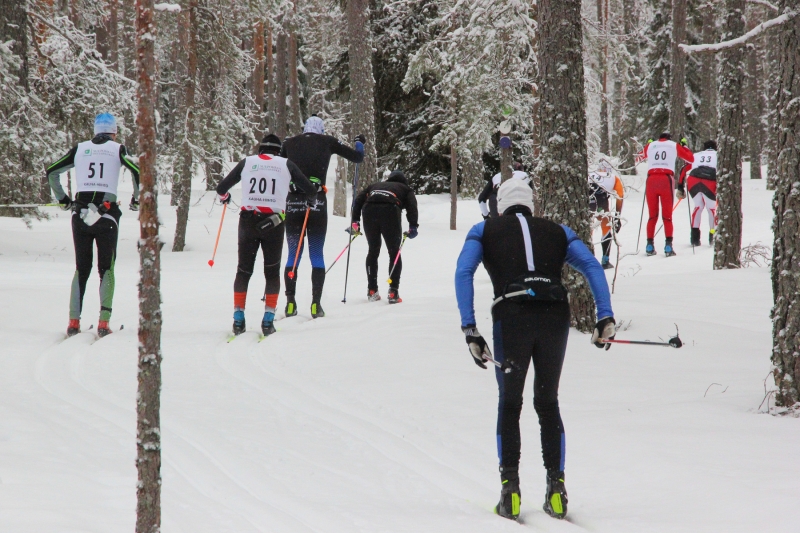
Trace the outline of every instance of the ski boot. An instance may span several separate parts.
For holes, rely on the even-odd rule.
[[[237,309],[234,311],[233,334],[238,335],[246,331],[246,326],[244,310],[242,309]]]
[[[657,252],[655,251],[654,244],[652,239],[648,239],[647,242],[646,250],[645,250],[647,256],[651,256],[656,255]]]
[[[69,337],[76,335],[81,332],[80,325],[80,319],[70,319],[68,324],[67,335]]]
[[[501,473],[501,480],[502,486],[500,500],[495,509],[495,513],[499,516],[513,520],[517,520],[520,514],[521,494],[519,484],[518,471]]]
[[[602,257],[601,266],[605,269],[610,269],[614,268],[614,265],[609,261],[609,257],[605,255],[603,256]]]
[[[567,513],[567,494],[564,483],[564,472],[549,471],[547,475],[547,488],[546,499],[543,506],[543,510],[549,515],[558,519],[564,519]]]
[[[109,326],[109,322],[107,321],[100,320],[98,324],[97,331],[98,336],[102,338],[112,333],[113,333]]]
[[[673,248],[672,243],[673,239],[670,237],[666,239],[664,252],[666,257],[671,257],[676,255]]]
[[[297,305],[294,297],[289,297],[285,309],[285,313],[286,317],[292,317],[297,315]]]
[[[276,332],[276,328],[274,326],[274,311],[265,311],[262,321],[261,325],[262,333],[265,337],[270,335]]]
[[[711,229],[709,233],[709,245],[714,245],[714,239],[716,232],[716,230],[715,229]]]
[[[311,314],[312,318],[316,319],[317,318],[325,317],[325,313],[320,304],[316,302],[312,303],[311,310]]]
[[[373,302],[381,300],[381,297],[378,291],[379,290],[369,290],[368,293],[368,300],[369,302]]]
[[[691,231],[691,238],[690,238],[692,247],[693,246],[699,246],[701,245],[700,238],[700,229],[698,228],[692,228]]]
[[[391,288],[388,292],[388,302],[391,304],[401,303],[403,301],[402,300],[399,296],[399,294],[398,289]]]

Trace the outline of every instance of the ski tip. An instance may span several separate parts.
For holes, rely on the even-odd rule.
[[[124,324],[122,324],[119,329],[121,332],[124,328]]]

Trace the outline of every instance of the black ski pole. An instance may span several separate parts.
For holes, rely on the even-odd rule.
[[[354,172],[353,193],[353,199],[351,205],[351,218],[352,216],[352,212],[353,206],[355,202],[356,197],[358,188],[358,175],[359,165],[360,164],[356,163]],[[346,273],[344,289],[344,293],[342,303],[346,303],[346,295],[347,285],[349,274],[349,267],[351,248],[352,247],[348,246],[346,268]],[[351,243],[353,238],[350,234]]]
[[[640,218],[640,222],[639,229],[637,235],[637,245],[636,252],[633,254],[636,255],[639,253],[639,248],[640,238],[643,220],[643,215],[645,206],[647,199],[646,194],[647,182],[645,182],[645,186],[643,198],[643,202],[641,214]]]
[[[691,208],[690,201],[688,194],[688,189],[687,191],[687,206],[689,210],[689,216],[690,228],[694,227],[693,226],[692,212]],[[695,247],[693,239],[692,242],[693,256],[695,253]],[[691,233],[691,228],[690,231]],[[691,241],[691,236],[690,239]]]

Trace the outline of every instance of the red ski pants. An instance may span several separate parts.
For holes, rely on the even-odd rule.
[[[653,239],[659,214],[659,203],[661,207],[661,213],[664,226],[665,236],[670,239],[673,235],[672,213],[673,209],[674,179],[672,174],[658,172],[654,172],[648,175],[646,186],[646,198],[648,207],[649,217],[647,225],[647,239]]]

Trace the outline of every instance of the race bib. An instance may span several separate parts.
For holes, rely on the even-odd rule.
[[[717,167],[717,152],[713,150],[706,150],[695,154],[695,160],[692,167],[696,168],[702,166],[710,167],[716,169]]]
[[[291,180],[291,176],[287,166],[287,160],[283,157],[263,155],[254,155],[246,158],[244,168],[241,175],[242,195],[242,207],[259,208],[268,208],[277,213],[282,213],[286,208],[286,201]]]
[[[107,141],[101,144],[96,144],[89,141],[79,143],[74,159],[76,174],[76,192],[103,192],[117,196],[117,191],[120,172],[122,165],[119,154],[120,144],[113,141]]]
[[[676,143],[672,141],[654,141],[648,145],[647,154],[648,170],[653,169],[665,169],[674,172],[677,155]]]

